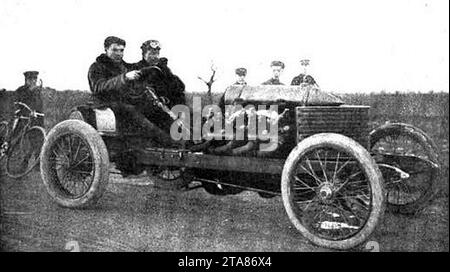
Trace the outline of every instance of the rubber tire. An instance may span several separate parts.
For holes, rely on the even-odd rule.
[[[6,165],[5,170],[6,168],[6,173],[10,178],[14,178],[15,179],[23,177],[33,170],[39,162],[39,158],[35,161],[33,165],[24,171],[23,173],[17,174],[16,175],[11,173],[12,172],[8,170],[9,160],[9,156],[6,156]],[[24,135],[24,136],[31,131],[35,130],[40,131],[41,135],[42,133],[43,138],[42,145],[45,141],[46,137],[46,133],[44,129],[42,127],[38,126],[34,126],[30,128],[29,128]],[[17,142],[14,146],[10,147],[10,151],[11,150],[20,142]],[[42,150],[39,150],[39,154],[40,152]]]
[[[440,162],[436,144],[434,142],[425,132],[418,128],[411,125],[400,123],[388,123],[377,128],[370,133],[370,151],[373,147],[380,139],[393,134],[398,134],[410,136],[413,139],[418,141],[424,149],[432,162],[439,166],[433,170],[431,189],[416,202],[406,205],[396,205],[387,203],[387,209],[389,212],[405,214],[413,214],[423,208],[437,192],[437,186],[436,182],[440,174]]]
[[[316,245],[323,247],[343,250],[353,248],[366,241],[372,233],[383,216],[385,211],[383,181],[381,173],[375,162],[367,150],[354,140],[343,135],[332,133],[322,133],[313,135],[301,141],[291,152],[285,162],[282,174],[281,188],[283,204],[290,220],[300,233],[311,242]],[[347,239],[338,241],[329,240],[316,236],[307,230],[296,216],[293,205],[290,200],[290,177],[297,164],[301,157],[311,150],[326,146],[336,148],[343,150],[357,159],[369,178],[372,194],[372,209],[366,223],[360,231],[353,236]]]
[[[92,126],[80,120],[66,120],[56,125],[49,133],[42,149],[41,156],[41,162],[40,166],[42,179],[49,195],[56,203],[64,207],[73,208],[84,208],[96,203],[103,194],[106,188],[109,178],[109,158],[106,146],[102,138]],[[94,177],[91,186],[85,194],[79,198],[70,198],[59,192],[59,190],[55,188],[55,182],[51,177],[50,165],[49,160],[52,145],[56,139],[65,134],[76,134],[85,140],[89,146],[94,157]]]

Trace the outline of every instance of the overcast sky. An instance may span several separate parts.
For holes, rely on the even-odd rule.
[[[103,41],[106,36],[115,35],[124,38],[127,42],[124,60],[134,62],[141,59],[140,44],[147,39],[159,39],[162,45],[161,55],[167,57],[172,70],[181,77],[187,86],[187,91],[203,91],[207,88],[196,76],[209,77],[211,60],[218,66],[218,80],[213,87],[214,91],[221,92],[234,81],[234,69],[241,66],[249,68],[248,81],[253,86],[269,78],[271,73],[269,65],[272,60],[282,60],[287,66],[281,78],[286,84],[302,70],[299,60],[305,58],[311,59],[310,71],[323,89],[338,92],[393,91],[449,91],[449,0],[375,0],[371,1],[353,0],[326,1],[322,0],[294,0],[250,1],[238,0],[216,1],[200,0],[178,1],[128,0],[124,1],[108,0],[0,0],[0,47],[2,55],[0,66],[0,88],[14,89],[23,83],[23,70],[39,70],[45,86],[59,89],[75,89],[88,90],[87,73],[89,66],[103,50]]]

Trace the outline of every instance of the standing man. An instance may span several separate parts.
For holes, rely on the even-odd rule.
[[[247,69],[242,67],[240,68],[235,69],[235,73],[237,78],[235,83],[231,84],[234,85],[238,85],[245,86],[247,85],[247,81],[246,83],[245,78],[247,74]],[[220,99],[218,105],[224,114],[225,112],[225,93],[227,92],[224,92],[224,93]]]
[[[262,83],[262,85],[284,85],[284,84],[280,82],[279,78],[285,67],[285,65],[283,62],[279,61],[272,61],[271,66],[272,71],[273,73],[272,78]]]
[[[235,73],[237,77],[237,79],[234,85],[247,85],[247,81],[246,83],[245,78],[247,74],[247,69],[245,68],[237,68],[235,71]]]
[[[307,70],[306,67],[309,66],[310,60],[308,59],[302,59],[300,62],[301,64],[304,68],[304,72],[293,78],[291,82],[291,85],[313,85],[317,86],[317,84],[313,77],[312,76],[307,74]]]
[[[42,80],[39,85],[37,84],[39,71],[27,71],[23,73],[25,77],[25,84],[17,89],[15,92],[15,101],[20,102],[25,104],[33,110],[39,113],[43,113],[43,103],[41,94],[42,88]],[[28,168],[28,162],[32,155],[40,150],[40,142],[35,138],[33,137],[28,139],[31,141],[29,143],[31,147],[26,152],[21,160],[21,167],[25,169]],[[17,133],[23,128],[24,124],[23,120],[18,119],[18,123],[11,125],[14,129],[13,134],[12,132],[13,137],[17,136]],[[39,116],[29,125],[44,127],[44,120],[43,116]]]
[[[42,90],[42,80],[38,86],[37,82],[39,71],[24,71],[25,80],[25,84],[17,89],[15,92],[15,101],[24,103],[32,109],[40,113],[43,113],[43,103],[41,94]],[[36,125],[44,127],[44,121],[43,117],[39,116],[32,125]]]
[[[126,45],[125,41],[119,37],[110,36],[105,39],[104,44],[105,53],[102,53],[89,68],[88,77],[89,85],[94,97],[94,101],[100,104],[111,108],[117,117],[119,125],[124,131],[130,128],[136,129],[154,140],[158,143],[165,145],[175,144],[171,137],[150,121],[130,103],[130,99],[128,98],[128,94],[137,92],[133,89],[133,83],[141,77],[140,71],[131,69],[131,65],[123,61],[124,50]]]

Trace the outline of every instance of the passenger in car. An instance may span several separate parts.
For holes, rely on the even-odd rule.
[[[170,100],[169,104],[171,108],[172,106],[178,104],[186,104],[185,95],[185,85],[179,77],[172,73],[168,66],[168,59],[164,57],[160,58],[160,53],[161,47],[159,41],[155,40],[148,40],[143,43],[141,47],[142,53],[142,60],[137,63],[133,64],[133,69],[140,69],[151,66],[156,66],[162,70],[163,74],[163,81],[154,81],[150,78],[145,78],[145,74],[140,80],[145,84],[156,87],[156,91],[159,96],[162,96]]]
[[[151,75],[142,74],[140,79],[135,82],[135,88],[140,89],[144,89],[148,87],[152,88],[157,96],[161,98],[161,99],[169,109],[176,105],[186,105],[185,92],[185,85],[182,80],[171,71],[168,66],[168,59],[160,56],[161,47],[159,41],[155,40],[148,40],[143,43],[141,47],[142,53],[142,60],[132,65],[133,69],[139,70],[154,66],[158,67],[162,71],[162,76],[153,79]],[[156,106],[149,107],[148,101],[140,100],[137,104],[138,110],[142,112],[148,119],[167,131],[170,131],[170,126],[173,121],[169,116],[169,115]]]

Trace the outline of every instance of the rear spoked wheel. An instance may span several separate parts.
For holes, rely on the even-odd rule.
[[[26,131],[24,135],[16,140],[12,140],[12,146],[8,150],[6,157],[6,172],[9,177],[14,178],[19,178],[24,176],[30,172],[39,162],[39,158],[42,146],[45,140],[45,130],[39,126],[35,126]]]
[[[337,134],[326,133],[312,136],[302,141],[291,153],[286,161],[282,175],[282,197],[285,208],[292,223],[308,240],[317,245],[330,248],[341,249],[348,249],[356,246],[365,241],[374,230],[384,211],[382,179],[380,171],[368,152],[359,144],[350,138]]]
[[[438,153],[434,143],[426,136],[424,132],[412,126],[400,124],[389,124],[378,129],[371,133],[370,142],[371,151],[375,157],[381,155],[383,163],[396,167],[407,173],[407,176],[401,178],[389,169],[382,167],[381,168],[385,182],[387,207],[389,211],[407,214],[411,214],[416,212],[422,208],[432,197],[436,181],[439,175],[439,164]]]

